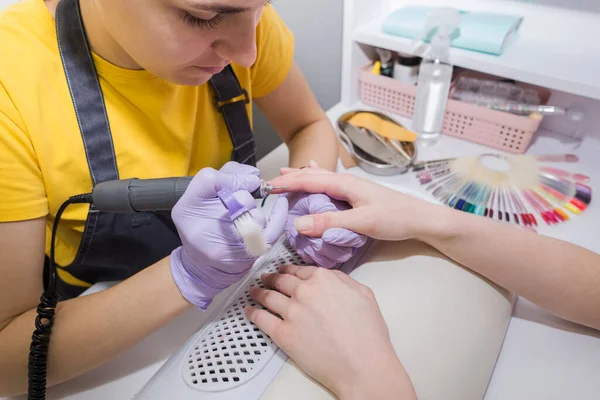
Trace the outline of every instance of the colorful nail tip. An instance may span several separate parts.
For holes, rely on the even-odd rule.
[[[560,209],[556,209],[556,212],[562,216],[563,220],[563,221],[568,220],[570,219],[568,215],[562,210]]]
[[[534,215],[533,214],[529,214],[529,218],[530,217],[532,221],[535,226],[539,226],[538,225],[537,221]]]
[[[566,203],[564,206],[570,211],[574,213],[575,214],[580,214],[581,212],[581,210],[572,204],[570,203]]]
[[[574,198],[569,202],[578,208],[582,211],[586,211],[585,210],[587,207],[588,206],[584,203],[575,198]]]
[[[554,209],[552,212],[555,217],[559,220],[561,221],[565,221],[565,220],[561,214],[559,213],[557,209]]]
[[[591,203],[591,192],[592,191],[588,192],[584,190],[580,190],[579,187],[576,191],[575,198],[584,203],[588,205]]]

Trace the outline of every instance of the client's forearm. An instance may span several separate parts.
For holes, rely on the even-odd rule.
[[[457,211],[441,206],[432,206],[427,213],[428,226],[418,238],[431,245],[450,258],[507,289],[566,319],[595,328],[600,330],[600,255],[569,243],[554,239],[502,223]]]

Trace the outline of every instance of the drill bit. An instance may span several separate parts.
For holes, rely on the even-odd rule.
[[[268,182],[264,180],[261,180],[261,183],[259,189],[253,193],[253,195],[255,194],[260,197],[257,198],[264,198],[268,196],[272,191],[277,190],[282,190],[289,189],[289,186],[274,186],[272,185]]]

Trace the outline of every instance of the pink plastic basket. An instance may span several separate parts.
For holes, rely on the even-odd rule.
[[[448,99],[442,133],[512,153],[521,154],[526,151],[542,120],[529,118],[470,104],[460,101]],[[397,114],[408,117],[413,116],[416,93],[416,87],[385,76],[376,75],[370,72],[371,65],[366,65],[360,72],[360,88],[361,100],[366,104]],[[548,99],[550,94],[545,88],[533,87],[538,91],[544,104]],[[488,75],[470,72],[469,76],[479,77]],[[518,84],[527,87],[532,85]]]

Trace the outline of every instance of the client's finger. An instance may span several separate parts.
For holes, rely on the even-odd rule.
[[[273,290],[268,290],[256,287],[250,288],[250,296],[257,302],[272,312],[281,316],[284,318],[286,317],[290,299],[281,293]]]
[[[368,234],[369,222],[368,215],[360,208],[336,212],[328,212],[317,214],[303,216],[295,219],[294,226],[298,232],[306,236],[317,237],[321,237],[327,229],[338,228],[343,228],[357,233]]]
[[[302,266],[291,265],[287,265],[280,267],[279,274],[286,274],[293,275],[303,280],[309,279],[317,268],[313,266]]]
[[[286,186],[285,190],[275,190],[271,193],[276,194],[283,192],[294,192],[323,193],[335,199],[340,200],[349,201],[352,205],[355,195],[356,189],[352,190],[353,182],[356,186],[356,178],[346,174],[338,174],[322,169],[306,168],[300,171],[295,171],[276,177],[268,182],[274,186]]]
[[[246,306],[244,310],[249,320],[257,326],[261,330],[270,337],[277,343],[278,339],[274,337],[276,332],[279,327],[283,322],[282,319],[279,318],[267,311],[250,306]]]
[[[284,294],[289,297],[291,297],[300,282],[299,278],[293,275],[287,274],[273,273],[268,274],[261,275],[261,279],[268,288],[272,289]]]
[[[273,178],[268,181],[275,186],[293,186],[290,184],[294,182],[294,186],[300,186],[296,179],[300,178],[304,179],[307,177],[318,175],[339,175],[335,173],[328,170],[323,169],[307,168],[298,169],[294,168],[281,168],[282,174]]]

